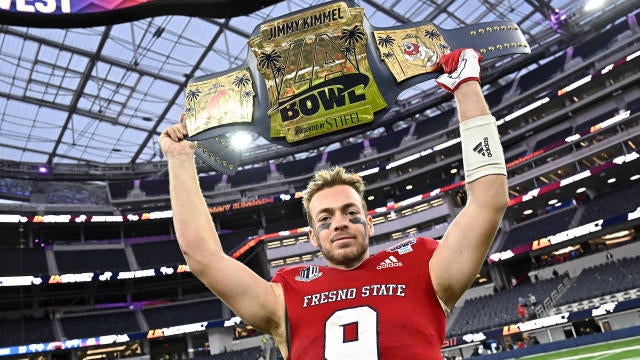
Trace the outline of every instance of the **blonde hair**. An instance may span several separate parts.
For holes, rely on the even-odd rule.
[[[367,212],[367,207],[364,198],[365,185],[361,177],[357,174],[348,171],[342,167],[337,166],[330,169],[326,169],[316,172],[314,176],[309,182],[304,193],[303,200],[303,205],[309,225],[312,226],[313,220],[309,210],[309,205],[312,198],[321,190],[339,185],[347,185],[353,188],[358,193],[362,203],[362,207],[366,215]]]

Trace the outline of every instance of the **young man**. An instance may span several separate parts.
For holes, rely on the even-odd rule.
[[[421,238],[403,242],[373,256],[369,252],[368,241],[374,230],[372,218],[367,214],[362,179],[340,168],[319,172],[309,184],[303,203],[309,220],[311,242],[320,249],[328,266],[303,266],[281,269],[269,283],[224,253],[200,189],[193,159],[194,146],[184,139],[187,130],[182,122],[165,130],[161,135],[160,144],[168,160],[172,206],[177,240],[192,272],[247,323],[273,336],[285,359],[390,359],[407,358],[440,359],[440,348],[444,339],[446,315],[477,275],[503,216],[508,200],[504,159],[495,123],[482,94],[479,81],[481,55],[471,49],[460,49],[442,57],[440,63],[445,73],[436,80],[438,85],[454,94],[458,109],[468,201],[439,242]]]

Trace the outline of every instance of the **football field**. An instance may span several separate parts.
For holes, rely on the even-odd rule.
[[[531,356],[523,357],[520,359],[533,360],[621,360],[640,360],[640,337],[628,339],[575,348]]]

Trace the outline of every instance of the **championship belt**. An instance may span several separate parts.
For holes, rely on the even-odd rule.
[[[216,170],[232,176],[238,169],[240,153],[231,147],[228,134],[240,130],[256,133],[273,144],[290,147],[316,140],[336,132],[357,134],[370,127],[374,128],[395,101],[401,92],[417,84],[437,77],[442,74],[436,62],[442,55],[459,48],[475,48],[486,60],[506,55],[530,53],[530,49],[518,26],[508,21],[481,23],[451,30],[443,29],[432,23],[420,22],[385,28],[374,28],[366,19],[364,9],[348,0],[330,2],[286,15],[257,26],[248,42],[250,51],[244,64],[230,70],[191,79],[186,88],[184,116],[188,133],[187,139],[196,142],[196,156]]]

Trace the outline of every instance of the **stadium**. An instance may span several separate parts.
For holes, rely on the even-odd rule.
[[[162,130],[176,122],[185,108],[185,89],[192,79],[238,67],[246,60],[253,29],[271,19],[324,3],[316,0],[257,1],[244,6],[225,0],[210,2],[211,9],[151,5],[144,11],[109,12],[97,5],[94,13],[71,18],[76,23],[52,22],[46,17],[7,16],[15,9],[30,9],[30,2],[18,1],[0,7],[0,201],[0,360],[183,359],[256,359],[261,351],[270,359],[283,359],[271,339],[245,323],[192,275],[177,244],[172,218],[166,160],[157,142]],[[372,25],[385,28],[424,20],[447,30],[504,19],[517,23],[531,51],[482,61],[482,90],[496,119],[507,166],[510,203],[479,275],[450,314],[441,354],[446,360],[479,356],[486,359],[636,359],[640,349],[640,167],[640,2],[627,0],[579,1],[552,0],[448,1],[357,0]],[[324,265],[322,254],[310,242],[300,194],[315,171],[339,165],[359,174],[367,184],[366,201],[377,232],[369,239],[372,254],[415,236],[440,239],[467,201],[456,108],[451,95],[426,80],[403,92],[381,120],[370,126],[289,147],[265,141],[259,134],[246,132],[236,174],[226,175],[196,158],[202,191],[226,253],[268,280],[284,265]]]

